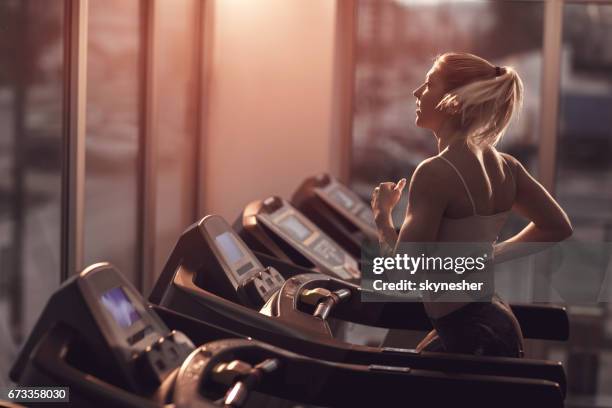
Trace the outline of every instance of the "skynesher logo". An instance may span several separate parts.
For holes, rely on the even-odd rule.
[[[458,274],[462,274],[467,271],[481,271],[485,269],[488,258],[487,254],[477,257],[451,257],[429,256],[422,255],[415,257],[404,254],[398,254],[394,257],[377,257],[373,258],[373,273],[378,275],[387,271],[396,270],[408,272],[412,275],[419,270],[424,271],[452,271]]]

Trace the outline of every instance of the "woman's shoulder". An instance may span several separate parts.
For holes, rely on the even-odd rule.
[[[492,157],[501,164],[507,164],[510,168],[515,174],[522,165],[515,157],[507,153],[498,151],[495,147],[489,146],[483,149],[483,154],[488,155]]]
[[[442,158],[441,159],[442,155],[437,155],[428,158],[420,162],[416,168],[415,173],[427,174],[425,175],[435,174],[445,170],[449,165],[445,164]]]
[[[437,155],[424,160],[418,165],[411,176],[410,187],[410,195],[422,197],[426,196],[437,202],[443,202],[447,200],[448,188],[452,184],[449,177],[452,171],[447,164],[446,164]]]
[[[454,172],[454,171],[444,160],[441,155],[436,155],[423,160],[416,168],[412,176],[412,180],[418,180],[424,183],[438,183],[446,178]]]

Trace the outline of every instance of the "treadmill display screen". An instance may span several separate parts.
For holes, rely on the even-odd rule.
[[[135,309],[133,305],[130,301],[121,287],[116,287],[102,294],[101,299],[102,303],[112,316],[118,325],[123,328],[129,328],[136,322],[142,318]]]
[[[221,250],[224,256],[229,264],[233,264],[239,260],[244,257],[244,255],[237,243],[235,239],[230,232],[225,232],[215,237],[218,246]]]
[[[331,195],[333,200],[345,208],[349,210],[355,205],[354,200],[346,194],[346,193],[339,189],[337,189],[333,191]]]
[[[278,225],[291,235],[300,241],[303,241],[311,235],[312,231],[305,226],[298,218],[293,215],[289,215],[281,221]]]

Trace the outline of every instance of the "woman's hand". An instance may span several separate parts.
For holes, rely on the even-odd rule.
[[[375,188],[372,195],[371,204],[375,220],[388,219],[393,209],[399,201],[403,190],[406,184],[406,179],[402,178],[398,183],[386,182],[379,184],[379,186]]]

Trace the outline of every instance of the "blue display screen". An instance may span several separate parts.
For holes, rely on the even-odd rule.
[[[116,287],[104,293],[101,297],[101,301],[104,306],[110,313],[118,325],[123,328],[128,328],[141,318],[141,317],[136,310],[121,287]]]
[[[238,245],[233,237],[230,232],[225,232],[215,237],[218,246],[221,250],[228,263],[232,264],[239,260],[244,256]]]

